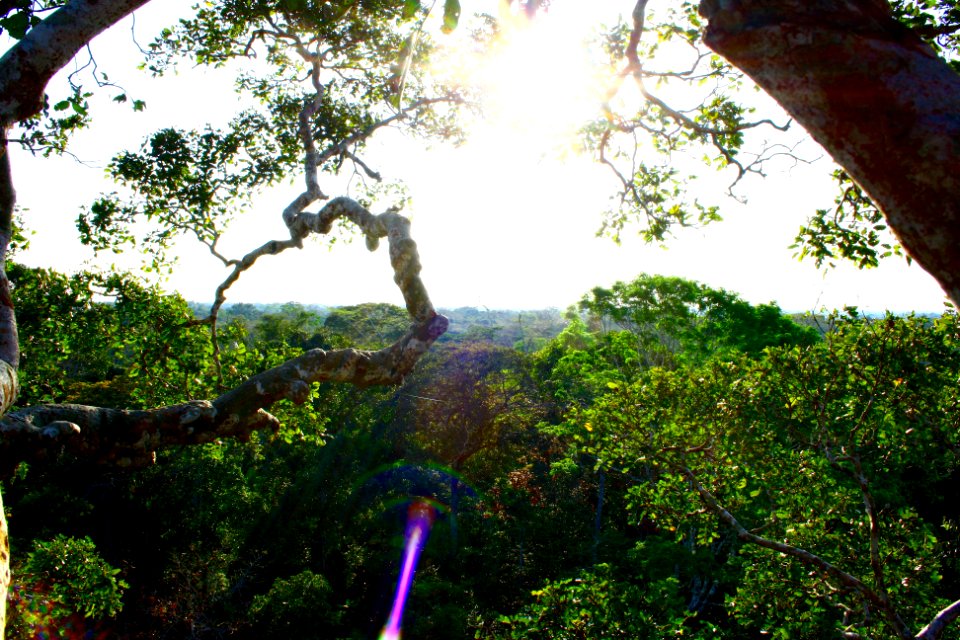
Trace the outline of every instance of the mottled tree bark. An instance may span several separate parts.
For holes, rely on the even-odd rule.
[[[136,9],[146,4],[150,0],[112,0],[108,2],[95,0],[71,0],[32,29],[0,59],[0,123],[6,125],[29,118],[40,111],[46,86],[50,79],[96,36]]]
[[[8,128],[0,126],[0,416],[4,415],[16,399],[19,388],[17,371],[20,356],[17,326],[8,278],[5,269],[7,253],[14,229],[12,224],[16,197],[12,179],[6,134]],[[4,637],[7,595],[10,581],[10,562],[8,528],[1,496],[0,497],[0,638]]]
[[[704,34],[706,44],[743,71],[782,105],[872,197],[911,256],[936,278],[955,304],[960,302],[960,77],[912,32],[892,18],[888,3],[880,0],[703,0],[699,9],[709,22]]]

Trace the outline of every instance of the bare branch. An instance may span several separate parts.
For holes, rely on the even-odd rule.
[[[939,612],[930,623],[919,632],[916,636],[916,640],[937,640],[947,626],[956,620],[960,615],[960,600],[957,600]]]
[[[677,129],[670,131],[653,127],[642,121],[622,122],[613,126],[622,132],[628,129],[642,129],[672,144],[683,130],[696,135],[705,143],[713,146],[726,165],[735,167],[737,173],[728,189],[728,193],[734,197],[733,189],[747,173],[756,173],[761,175],[764,162],[769,159],[766,153],[756,154],[752,162],[746,163],[737,158],[738,149],[728,144],[724,138],[765,125],[781,131],[787,131],[791,125],[789,119],[784,125],[767,118],[755,121],[741,122],[722,127],[706,125],[690,117],[683,111],[672,107],[648,89],[645,80],[651,77],[658,79],[672,77],[680,79],[688,83],[703,78],[720,74],[714,69],[704,74],[695,74],[701,62],[708,55],[698,51],[696,60],[691,68],[685,71],[668,73],[646,71],[640,58],[639,49],[645,26],[645,14],[648,0],[638,0],[632,14],[633,26],[624,53],[628,65],[619,73],[619,80],[609,91],[608,100],[613,98],[626,78],[632,77],[644,100],[677,125]]]

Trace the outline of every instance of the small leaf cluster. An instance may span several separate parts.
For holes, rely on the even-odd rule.
[[[609,564],[599,564],[573,578],[555,580],[532,592],[533,601],[516,614],[501,617],[478,632],[476,638],[520,640],[554,638],[568,640],[587,638],[617,638],[645,640],[656,640],[677,635],[698,639],[725,637],[717,628],[710,625],[692,631],[684,622],[693,615],[683,615],[683,602],[677,578],[668,577],[641,586],[622,576]]]
[[[833,209],[819,209],[800,230],[791,248],[797,249],[796,256],[801,259],[812,256],[818,268],[826,264],[834,268],[838,259],[851,261],[861,269],[877,267],[881,259],[895,255],[903,257],[910,263],[910,259],[888,229],[883,214],[872,201],[844,170],[836,169],[833,175],[840,191]]]
[[[74,626],[83,629],[83,621],[71,620],[77,613],[89,620],[116,616],[123,608],[122,595],[129,585],[117,576],[121,572],[104,561],[90,537],[78,538],[58,535],[51,540],[34,542],[33,548],[15,570],[16,584],[12,587],[13,599],[10,615],[10,629],[14,637],[48,637],[44,634],[68,638],[73,637]]]
[[[261,133],[270,123],[262,116],[253,112],[245,112],[236,117],[225,132],[209,127],[203,131],[162,130],[152,135],[136,153],[124,152],[114,157],[107,169],[110,177],[130,190],[134,198],[128,201],[116,193],[102,196],[78,216],[77,223],[81,241],[99,251],[108,250],[118,253],[127,245],[137,245],[136,225],[142,220],[152,225],[139,241],[143,251],[152,257],[155,270],[166,262],[166,253],[177,239],[186,233],[212,248],[216,243],[223,228],[237,212],[247,206],[258,189],[281,180],[292,161],[273,138]]]
[[[71,135],[75,132],[87,128],[91,122],[89,99],[94,95],[79,85],[72,85],[69,94],[64,98],[51,105],[49,95],[45,94],[40,112],[36,115],[17,124],[20,130],[21,144],[33,153],[39,152],[46,157],[65,152]]]
[[[960,5],[954,0],[895,0],[890,3],[894,15],[900,23],[911,29],[914,35],[918,35],[927,43],[956,70],[960,72],[960,63],[956,54],[960,47]]]
[[[9,37],[18,40],[22,39],[28,31],[40,23],[41,17],[37,14],[57,7],[63,4],[62,2],[35,2],[31,0],[15,0],[3,4],[3,14],[0,18],[0,34],[6,33]]]

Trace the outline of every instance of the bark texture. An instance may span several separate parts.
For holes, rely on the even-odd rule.
[[[954,303],[960,304],[960,82],[960,77],[910,30],[894,20],[884,0],[702,0],[699,10],[709,21],[704,34],[704,43],[742,70],[782,105],[872,197],[910,255],[939,282]]]
[[[10,472],[19,461],[49,460],[63,454],[78,456],[85,460],[104,462],[126,466],[141,466],[153,462],[154,452],[165,447],[203,443],[229,437],[244,439],[256,430],[279,428],[279,421],[264,410],[281,399],[301,403],[308,399],[311,382],[332,381],[364,386],[399,383],[420,357],[447,328],[447,318],[433,312],[425,321],[416,323],[406,335],[391,346],[376,352],[348,349],[329,351],[315,349],[251,378],[212,401],[193,401],[152,410],[137,411],[79,405],[43,405],[12,412],[0,420],[0,471]]]
[[[42,107],[44,91],[48,81],[96,36],[134,10],[146,4],[150,0],[71,0],[32,29],[0,59],[0,123],[7,124],[26,119],[38,113]]]
[[[0,416],[4,415],[14,402],[19,391],[18,368],[20,355],[17,326],[8,278],[5,269],[7,253],[12,237],[12,224],[16,199],[16,194],[13,185],[5,126],[0,126]],[[10,561],[8,528],[1,496],[0,497],[0,639],[5,635],[6,603],[10,579]]]

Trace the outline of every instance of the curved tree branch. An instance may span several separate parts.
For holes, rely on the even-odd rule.
[[[916,636],[916,640],[937,640],[941,635],[946,627],[960,617],[960,600],[957,600],[939,612],[930,623],[919,632]]]
[[[399,384],[418,359],[448,327],[447,318],[424,308],[429,316],[414,325],[408,333],[391,346],[375,352],[351,349],[329,351],[314,349],[249,379],[212,401],[193,401],[146,411],[131,411],[79,405],[42,405],[12,412],[0,420],[0,473],[9,473],[19,461],[40,461],[66,454],[93,461],[114,463],[123,466],[139,466],[153,462],[155,451],[166,447],[210,442],[223,437],[248,438],[255,430],[278,429],[279,421],[265,410],[278,401],[287,400],[300,404],[308,400],[311,383],[327,381],[348,383],[360,386]]]
[[[149,0],[113,0],[109,2],[94,0],[71,0],[32,29],[0,58],[0,127],[33,117],[42,109],[45,88],[50,79],[96,36],[136,9],[146,4]]]

